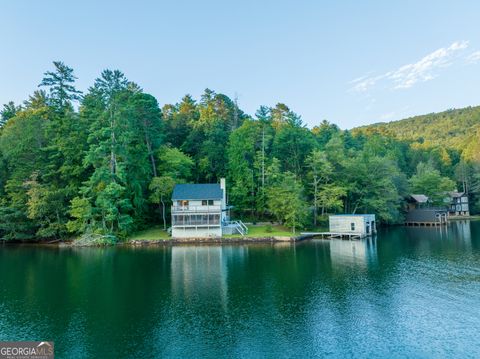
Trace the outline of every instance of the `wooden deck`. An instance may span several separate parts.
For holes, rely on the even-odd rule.
[[[323,239],[334,238],[340,239],[344,238],[349,239],[361,239],[367,237],[367,235],[358,233],[352,233],[332,232],[302,232],[301,235],[307,237],[311,238],[314,237],[319,237]]]

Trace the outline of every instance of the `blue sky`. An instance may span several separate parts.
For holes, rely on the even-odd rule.
[[[480,32],[478,22],[480,2],[470,1],[256,1],[247,0],[237,1],[141,1],[52,1],[0,0],[0,104],[12,100],[20,102],[35,90],[45,71],[51,69],[53,60],[60,60],[74,68],[78,79],[77,87],[85,91],[104,68],[121,69],[127,77],[155,96],[161,104],[177,102],[187,92],[198,98],[206,87],[233,97],[237,95],[240,107],[252,115],[259,106],[284,102],[311,127],[326,119],[344,128],[454,108],[480,104]]]

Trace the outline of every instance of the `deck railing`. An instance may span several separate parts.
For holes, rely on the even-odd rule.
[[[200,214],[196,213],[184,213],[186,212],[178,213],[179,212],[172,214],[172,225],[175,226],[210,226],[208,225],[219,226],[221,219],[221,215],[219,212],[215,213],[207,213],[209,214],[204,213]]]
[[[172,206],[172,213],[175,212],[221,212],[221,206],[219,205],[207,205],[205,206]]]

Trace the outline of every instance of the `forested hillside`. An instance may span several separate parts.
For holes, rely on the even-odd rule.
[[[480,106],[448,110],[443,112],[411,117],[403,120],[386,123],[378,123],[358,128],[353,131],[355,133],[368,133],[377,132],[401,140],[413,141],[417,146],[427,148],[439,146],[455,149],[461,153],[466,159],[476,158],[478,161],[478,152],[480,149],[478,146],[478,134],[480,130]]]
[[[310,129],[303,124],[301,117],[284,104],[261,106],[254,115],[245,114],[228,96],[206,89],[199,100],[186,95],[176,103],[160,107],[156,99],[118,70],[104,70],[84,94],[76,88],[74,70],[57,61],[52,70],[45,73],[38,89],[21,104],[8,103],[2,107],[0,127],[0,239],[15,239],[83,237],[98,235],[110,241],[125,237],[137,230],[159,224],[167,226],[169,201],[174,184],[185,182],[215,182],[226,176],[229,200],[235,207],[235,215],[244,219],[278,221],[293,229],[316,226],[329,213],[375,213],[383,224],[402,221],[405,195],[412,192],[424,193],[441,202],[441,193],[466,186],[472,194],[472,201],[478,201],[480,190],[479,133],[472,130],[478,123],[478,107],[410,119],[404,122],[373,126],[352,131],[342,131],[335,125],[325,121]],[[443,119],[438,127],[435,115]]]

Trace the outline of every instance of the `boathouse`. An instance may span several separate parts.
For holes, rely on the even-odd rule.
[[[330,233],[336,233],[341,235],[352,236],[350,235],[362,237],[369,236],[376,232],[375,214],[344,214],[342,215],[333,215],[329,216],[329,229]]]
[[[447,224],[448,220],[446,208],[440,207],[434,207],[430,208],[426,208],[414,209],[407,212],[405,221],[405,225],[412,226],[433,226]]]
[[[446,224],[448,221],[448,213],[446,207],[432,207],[430,199],[426,195],[420,194],[411,194],[406,198],[407,204],[407,212],[405,218],[405,225],[410,226],[433,226]]]
[[[174,188],[172,196],[172,205],[171,209],[172,225],[171,229],[173,238],[193,238],[220,237],[224,234],[232,234],[237,233],[245,235],[249,229],[240,221],[230,221],[228,213],[226,194],[226,184],[225,179],[221,178],[220,184],[177,184]]]

